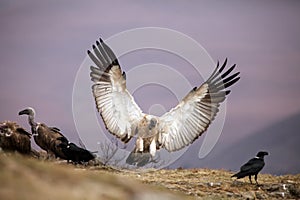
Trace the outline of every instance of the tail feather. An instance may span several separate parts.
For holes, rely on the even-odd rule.
[[[243,178],[244,177],[248,175],[242,172],[239,172],[235,174],[230,177],[237,177],[237,179]]]

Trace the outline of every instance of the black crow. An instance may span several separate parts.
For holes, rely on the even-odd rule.
[[[58,145],[61,149],[62,148],[63,153],[66,155],[67,159],[73,161],[74,163],[78,163],[87,162],[95,158],[95,157],[91,152],[87,150],[77,146],[76,144],[69,142],[67,143],[63,142]]]
[[[258,173],[262,170],[265,164],[264,160],[264,156],[269,154],[268,153],[268,152],[261,151],[257,153],[256,157],[255,157],[251,159],[245,164],[240,168],[240,172],[237,173],[232,176],[233,177],[237,177],[237,179],[244,178],[242,177],[248,176],[251,184],[252,184],[251,176],[254,175],[255,177],[256,184],[258,185],[257,178]]]

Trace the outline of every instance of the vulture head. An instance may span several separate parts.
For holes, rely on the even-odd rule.
[[[33,108],[29,107],[23,110],[18,113],[20,115],[25,115],[34,116],[35,114],[35,110]]]
[[[24,135],[28,135],[26,136],[31,137],[31,134],[21,127],[16,123],[14,122],[7,121],[0,123],[0,135],[3,136],[9,137],[16,133]]]
[[[1,123],[0,124],[0,146],[2,150],[15,152],[16,151],[22,154],[29,154],[31,151],[31,141],[30,143],[31,134],[24,129],[16,123],[11,121],[6,121]]]
[[[10,137],[12,134],[13,133],[11,128],[8,126],[10,125],[5,122],[4,122],[0,124],[0,134],[4,136],[5,134],[6,137]]]

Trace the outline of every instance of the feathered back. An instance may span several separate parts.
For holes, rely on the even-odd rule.
[[[16,151],[23,154],[29,154],[31,151],[31,141],[30,143],[31,134],[24,129],[15,122],[7,121],[5,121],[0,123],[0,146],[3,150],[8,151]]]
[[[48,152],[48,153],[53,154],[57,157],[59,157],[63,159],[66,159],[67,158],[63,152],[62,151],[61,147],[58,145],[64,141],[68,141],[68,139],[62,134],[58,128],[54,127],[49,127],[46,125],[42,123],[43,124],[38,124],[37,129],[37,136],[34,136],[34,139],[37,144],[38,145],[43,149]]]

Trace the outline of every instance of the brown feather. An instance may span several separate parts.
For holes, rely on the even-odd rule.
[[[37,145],[47,152],[49,154],[56,155],[54,156],[59,157],[63,159],[68,159],[62,151],[61,147],[59,147],[59,144],[63,142],[58,138],[65,137],[63,134],[58,131],[60,129],[54,128],[56,129],[49,127],[48,126],[42,123],[43,124],[39,124],[37,128],[37,135],[33,137]]]
[[[0,132],[1,130],[0,137],[0,147],[5,151],[14,151],[18,152],[22,154],[30,154],[31,150],[30,133],[29,133],[15,122],[7,121],[0,123]]]

